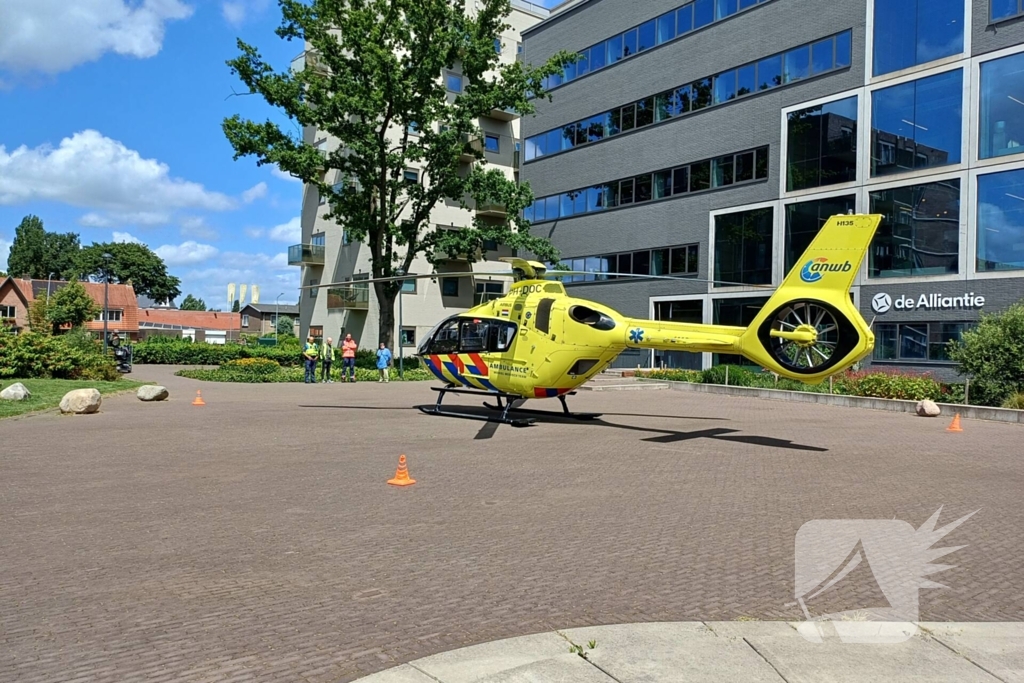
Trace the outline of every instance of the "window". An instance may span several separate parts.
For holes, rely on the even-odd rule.
[[[948,346],[951,341],[959,341],[964,331],[973,327],[975,323],[955,322],[916,322],[906,324],[886,323],[876,324],[876,344],[873,355],[874,360],[885,361],[949,362]]]
[[[712,306],[713,316],[712,323],[716,325],[737,326],[744,327],[749,326],[768,300],[768,297],[744,297],[740,298],[729,298],[715,299]],[[739,355],[715,354],[712,357],[712,365],[728,364],[750,366],[752,362]]]
[[[418,135],[420,132],[419,124],[415,122],[410,122],[407,127],[407,131],[409,134]]]
[[[448,278],[441,278],[441,282],[442,296],[447,297],[459,297],[459,278],[450,277]]]
[[[964,0],[874,0],[874,30],[873,75],[878,76],[961,53],[964,46]]]
[[[109,322],[122,322],[122,310],[118,310],[108,309],[106,312],[106,320]],[[95,322],[104,322],[104,313],[101,309],[94,319]]]
[[[703,300],[683,300],[681,301],[661,301],[655,302],[654,319],[674,322],[699,324],[703,322]],[[655,356],[655,366],[676,369],[685,369],[700,370],[702,366],[702,354],[698,352],[686,352],[656,351]]]
[[[315,299],[319,290],[316,286],[319,282],[315,279],[311,279],[309,282],[310,289],[309,290],[309,298]]]
[[[789,113],[787,119],[788,140],[787,147],[787,190],[792,191],[856,181],[856,159],[857,97],[850,97],[842,100]]]
[[[1004,20],[1018,15],[1024,13],[1024,0],[990,0],[990,17],[993,22]]]
[[[318,246],[325,246],[325,235],[324,231],[319,233],[314,233],[311,237],[311,244]]]
[[[1017,54],[981,64],[981,80],[980,141],[979,156],[983,159],[1024,152],[1024,66],[1024,54]]]
[[[785,258],[785,269],[787,273],[797,264],[797,260],[801,257],[825,223],[832,215],[845,214],[855,210],[855,196],[845,196],[786,205]]]
[[[962,96],[963,92],[962,71],[958,69],[930,77],[875,91],[872,102],[872,176],[880,176],[920,169],[960,163]]]
[[[415,340],[416,336],[416,331],[414,327],[402,327],[400,331],[400,344],[404,347],[414,347],[416,344]]]
[[[773,211],[770,207],[715,216],[715,241],[714,286],[771,284],[772,278]]]
[[[496,153],[500,151],[500,139],[498,135],[489,134],[485,134],[485,151]]]
[[[761,60],[737,67],[613,109],[563,127],[527,138],[526,162],[551,154],[587,144],[690,112],[721,104],[757,91],[773,88],[851,65],[852,53],[852,34],[849,30]],[[635,29],[623,35],[622,40],[624,54],[631,54],[636,51],[638,33]],[[706,7],[713,18],[714,0],[707,0]],[[694,9],[700,14],[703,0],[698,0]],[[613,50],[607,54],[609,64],[617,53]],[[593,126],[595,121],[603,122],[598,133]],[[577,134],[581,127],[589,134]],[[650,31],[656,31],[652,20]],[[641,36],[641,46],[647,40]]]
[[[977,259],[977,271],[1024,270],[1024,170],[1012,170],[978,176]]]
[[[504,284],[500,282],[476,282],[475,289],[474,305],[479,305],[488,301],[494,300],[502,297],[504,293]]]
[[[9,318],[16,318],[16,309],[14,306],[0,305],[0,319]]]
[[[418,171],[414,170],[404,170],[404,179],[407,185],[418,184],[419,180],[419,176]]]
[[[417,280],[413,279],[402,280],[401,290],[400,290],[402,294],[415,294],[417,290]]]
[[[245,314],[241,316],[241,323],[242,327],[249,327],[249,315]]]
[[[463,79],[461,75],[450,72],[446,72],[445,80],[446,82],[446,87],[449,92],[460,93],[463,91]]]
[[[958,179],[933,183],[909,186],[871,193],[870,213],[884,215],[869,251],[869,277],[876,278],[958,273],[960,205],[960,183]]]
[[[524,217],[531,222],[552,220],[639,203],[746,182],[766,179],[768,174],[768,147],[697,162],[673,169],[668,169],[539,199],[524,211]]]
[[[673,247],[669,247],[623,253],[574,258],[563,261],[561,265],[569,270],[586,272],[582,274],[562,276],[560,280],[565,283],[604,281],[617,279],[619,274],[630,275],[695,275],[698,270],[699,259],[698,255],[699,245],[692,244]]]
[[[502,52],[502,41],[498,38],[494,38],[494,49],[496,53],[500,55]]]

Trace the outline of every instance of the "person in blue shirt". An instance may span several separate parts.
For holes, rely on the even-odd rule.
[[[381,342],[379,348],[376,353],[377,363],[377,367],[380,376],[378,381],[386,383],[389,381],[389,368],[392,363],[392,354],[390,350],[386,348],[385,343]]]

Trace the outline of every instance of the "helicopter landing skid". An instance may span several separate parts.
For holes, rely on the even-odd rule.
[[[507,400],[506,404],[502,406],[502,395],[498,395],[498,405],[494,405],[486,402],[482,403],[487,408],[495,411],[500,410],[505,411],[505,413],[512,412],[543,416],[556,416],[579,420],[591,420],[600,417],[601,413],[574,413],[569,410],[564,395],[557,396],[563,408],[563,413],[560,415],[552,411],[536,410],[513,407],[513,400]],[[569,395],[573,395],[577,392],[570,392]]]
[[[515,427],[525,427],[531,425],[536,421],[532,418],[510,418],[508,414],[514,401],[521,397],[505,394],[495,394],[491,392],[477,391],[466,389],[458,389],[447,385],[447,387],[432,387],[433,391],[440,392],[435,407],[430,408],[419,406],[420,410],[427,414],[466,419],[476,420],[509,425]],[[442,410],[442,401],[448,392],[459,394],[498,396],[499,401],[503,398],[507,399],[507,404],[502,410],[501,417],[496,417]]]

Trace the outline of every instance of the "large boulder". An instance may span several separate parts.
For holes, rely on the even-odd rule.
[[[0,393],[0,399],[18,401],[25,400],[31,396],[31,392],[21,383],[15,383],[3,389]]]
[[[145,402],[156,401],[164,401],[169,397],[169,393],[166,387],[154,385],[144,385],[138,389],[137,396],[140,400]]]
[[[79,389],[68,392],[62,399],[60,403],[60,411],[65,414],[89,414],[97,412],[99,410],[102,400],[100,392],[95,389]]]
[[[922,400],[917,404],[916,409],[917,415],[927,417],[935,417],[941,414],[940,408],[932,400]]]

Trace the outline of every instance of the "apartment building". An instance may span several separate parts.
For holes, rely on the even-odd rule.
[[[289,264],[300,267],[302,286],[370,278],[371,269],[369,248],[364,244],[350,241],[343,227],[322,217],[329,208],[313,186],[304,190],[302,210],[302,242],[289,248]],[[396,311],[396,328],[392,337],[400,342],[406,354],[411,353],[421,337],[445,317],[502,294],[509,281],[505,278],[483,276],[408,280],[404,285]],[[350,332],[364,349],[378,346],[378,305],[373,287],[362,288],[314,289],[301,291],[300,334],[340,339]],[[478,121],[484,137],[478,141],[489,168],[500,168],[511,178],[517,178],[521,140],[519,115],[497,110]],[[502,62],[511,62],[521,57],[521,32],[546,18],[549,12],[541,6],[520,0],[512,0],[512,13],[505,22],[512,26],[495,45]],[[458,229],[472,225],[474,214],[485,219],[505,220],[505,208],[497,205],[478,205],[467,210],[454,203],[437,206],[429,221],[438,229]],[[515,253],[499,244],[485,244],[484,259],[471,263],[466,258],[455,255],[436,270],[446,272],[489,272],[508,270],[496,260]],[[305,141],[325,151],[336,150],[338,141],[315,129],[307,128],[304,132]],[[451,92],[460,92],[463,82],[460,73],[447,72],[439,74]],[[435,268],[422,258],[415,262],[409,274],[432,273]],[[412,165],[405,173],[409,182],[420,182],[419,169]],[[468,154],[463,160],[467,165],[476,161]]]
[[[569,266],[595,273],[571,278],[569,291],[635,316],[730,325],[749,324],[768,297],[763,285],[779,285],[828,216],[839,213],[878,213],[885,216],[852,294],[877,336],[872,363],[952,375],[945,347],[984,312],[1000,310],[1024,297],[1024,4],[1019,0],[645,0],[577,0],[554,9],[550,18],[523,32],[525,61],[539,63],[560,49],[579,51],[582,60],[549,83],[554,100],[538,102],[539,115],[523,121],[524,151],[522,174],[538,199],[527,212],[537,234],[551,235]],[[700,368],[737,359],[708,354],[638,352],[621,356],[619,364]],[[609,277],[608,272],[689,277],[670,281]]]

